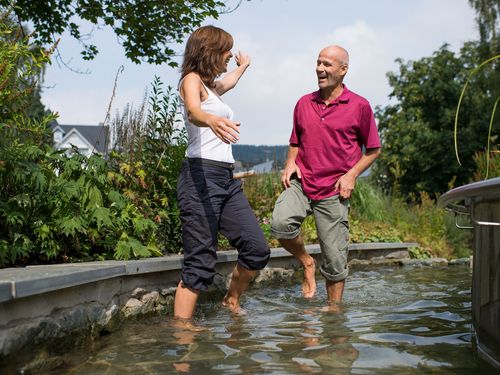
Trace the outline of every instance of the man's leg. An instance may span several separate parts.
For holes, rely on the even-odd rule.
[[[340,304],[342,300],[345,283],[345,279],[340,281],[333,281],[326,279],[326,287],[328,299],[329,303],[336,304]]]
[[[316,270],[314,258],[306,251],[302,237],[300,235],[292,239],[288,239],[280,238],[279,241],[282,246],[288,251],[302,264],[304,272],[304,277],[302,285],[302,293],[305,298],[312,298],[316,291],[315,270]]]
[[[315,201],[312,205],[318,232],[318,237],[322,251],[323,261],[320,271],[326,280],[326,287],[329,304],[341,304],[345,284],[345,280],[348,274],[347,259],[347,253],[349,237],[348,228],[348,214],[347,201],[340,200],[338,196],[334,196],[320,201]]]
[[[306,251],[302,237],[300,235],[300,227],[303,221],[311,212],[310,204],[308,199],[303,192],[299,181],[295,180],[291,180],[291,186],[281,193],[277,200],[273,211],[272,222],[272,233],[279,241],[282,246],[293,255],[302,265],[304,269],[304,278],[302,286],[302,291],[305,298],[312,298],[316,292],[315,271],[315,261]]]

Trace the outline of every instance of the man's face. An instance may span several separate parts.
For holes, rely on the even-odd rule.
[[[342,81],[343,77],[347,71],[347,65],[341,63],[341,62],[336,55],[335,50],[327,49],[321,51],[318,57],[316,65],[316,72],[318,80],[318,85],[320,89],[327,89],[334,88],[339,85]]]

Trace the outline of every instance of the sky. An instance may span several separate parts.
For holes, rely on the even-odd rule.
[[[233,52],[242,51],[251,56],[251,65],[236,87],[224,95],[224,101],[231,106],[235,114],[234,120],[241,122],[240,144],[265,145],[287,145],[291,130],[293,108],[300,97],[317,89],[315,66],[319,51],[327,45],[336,44],[348,49],[350,57],[350,67],[344,82],[350,90],[368,99],[372,107],[390,104],[389,94],[391,90],[386,77],[387,71],[398,71],[397,57],[407,61],[429,56],[446,42],[453,51],[458,51],[465,41],[479,39],[473,12],[466,0],[358,0],[345,1],[331,0],[252,0],[243,2],[235,11],[205,22],[222,28],[232,34],[235,41]],[[134,64],[126,59],[123,49],[110,29],[94,29],[92,40],[100,52],[93,61],[87,62],[80,58],[80,45],[67,34],[62,34],[59,49],[62,58],[73,69],[84,73],[77,73],[54,61],[46,71],[42,101],[48,108],[59,113],[58,123],[62,124],[85,125],[97,125],[105,121],[118,69],[123,66],[123,72],[118,75],[115,95],[111,103],[111,116],[123,111],[128,103],[135,108],[139,107],[154,77],[159,76],[165,85],[176,87],[179,79],[179,69],[166,65]],[[184,45],[174,46],[179,55],[176,61],[180,62]],[[237,0],[229,0],[229,5],[236,4]],[[87,31],[92,31],[91,26],[85,25]],[[233,60],[228,69],[235,66]]]

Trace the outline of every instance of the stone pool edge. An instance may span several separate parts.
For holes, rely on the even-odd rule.
[[[124,320],[146,315],[165,314],[170,312],[176,285],[179,279],[182,255],[173,255],[164,257],[125,261],[110,261],[34,266],[0,269],[0,359],[12,355],[21,350],[55,340],[66,341],[71,344],[83,336],[92,338],[114,330]],[[367,243],[349,245],[349,265],[372,264],[429,266],[468,263],[468,259],[449,261],[439,258],[417,261],[409,258],[408,248],[417,247],[418,243]],[[292,256],[282,248],[274,248],[269,263],[254,283],[270,282],[289,279],[299,266]],[[237,251],[219,251],[216,268],[217,274],[211,292],[217,293],[225,289],[231,272],[237,259]],[[306,246],[309,253],[319,260],[321,255],[318,244]]]

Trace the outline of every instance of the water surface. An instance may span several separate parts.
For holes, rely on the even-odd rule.
[[[487,373],[473,353],[471,342],[471,271],[465,266],[440,268],[422,267],[408,268],[376,267],[352,269],[346,285],[343,308],[338,312],[325,309],[326,293],[322,277],[318,276],[319,288],[316,298],[311,301],[302,299],[298,280],[251,288],[243,301],[243,306],[249,313],[244,317],[233,317],[217,303],[204,302],[199,305],[196,320],[206,331],[194,332],[175,328],[167,318],[156,318],[127,323],[119,331],[99,339],[90,353],[65,355],[65,365],[52,373],[82,374],[165,374],[169,373],[224,374],[307,374],[312,373],[335,374],[478,374]]]

